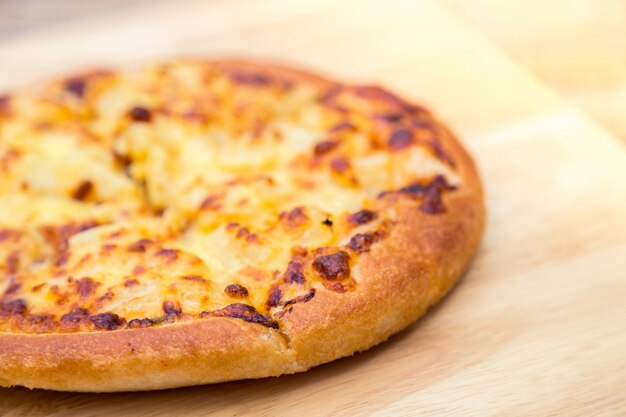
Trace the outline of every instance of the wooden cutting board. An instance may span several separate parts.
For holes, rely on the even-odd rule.
[[[353,82],[380,83],[428,105],[455,128],[478,160],[488,193],[489,223],[485,239],[469,273],[445,301],[415,325],[370,351],[293,376],[147,393],[77,394],[0,388],[0,416],[175,415],[351,415],[494,415],[626,415],[626,150],[623,144],[570,107],[438,5],[429,1],[288,2],[275,0],[185,1],[162,3],[72,25],[65,25],[0,43],[0,86],[18,85],[93,64],[124,62],[154,55],[185,54],[254,56],[288,62]]]

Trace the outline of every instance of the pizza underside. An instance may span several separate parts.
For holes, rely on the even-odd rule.
[[[371,347],[410,324],[445,294],[466,268],[482,234],[484,218],[482,188],[472,160],[453,137],[426,109],[409,103],[379,87],[344,85],[294,70],[246,62],[177,60],[124,71],[92,71],[0,96],[0,385],[79,391],[147,390],[294,373]]]

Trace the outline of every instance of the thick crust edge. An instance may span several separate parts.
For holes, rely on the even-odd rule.
[[[288,372],[287,368],[293,359],[293,353],[287,347],[283,338],[274,330],[240,320],[225,318],[210,318],[166,326],[141,329],[106,332],[30,335],[0,334],[0,386],[22,385],[26,387],[68,391],[103,392],[147,390],[169,388],[230,380],[276,376]]]

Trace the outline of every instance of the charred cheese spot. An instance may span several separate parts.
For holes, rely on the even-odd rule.
[[[437,176],[429,182],[425,183],[418,183],[407,186],[400,189],[400,192],[408,194],[415,196],[424,195],[430,190],[434,188],[440,191],[453,191],[457,188],[448,184],[444,177],[439,175]]]
[[[356,226],[365,224],[370,222],[374,220],[378,217],[376,213],[372,211],[368,210],[360,210],[360,211],[353,213],[348,216],[348,222],[352,225]]]
[[[350,131],[356,131],[357,127],[353,124],[352,123],[347,121],[343,121],[334,125],[329,129],[329,133],[334,133]]]
[[[124,287],[128,288],[133,287],[139,284],[139,282],[138,280],[133,278],[134,279],[129,279],[124,282]]]
[[[33,292],[37,292],[42,289],[45,284],[43,283],[41,284],[39,284],[32,287],[31,290]]]
[[[86,309],[78,307],[72,309],[69,313],[62,315],[59,321],[61,331],[69,332],[78,330],[81,324],[86,321],[89,315],[89,311]]]
[[[5,317],[15,315],[23,315],[27,312],[27,307],[25,301],[21,299],[17,299],[12,301],[0,302],[0,317]]]
[[[105,255],[111,253],[117,246],[116,244],[108,243],[102,245],[100,253],[101,255]]]
[[[85,80],[79,77],[74,77],[76,78],[71,78],[67,80],[64,86],[64,89],[79,98],[82,98],[84,95],[86,87],[86,83]]]
[[[238,284],[231,284],[226,287],[224,291],[228,296],[235,298],[246,298],[248,295],[248,291],[245,287]]]
[[[164,248],[160,248],[156,253],[155,256],[164,258],[171,262],[175,261],[178,257],[178,251],[173,249]]]
[[[150,327],[156,324],[153,320],[146,318],[142,318],[144,319],[133,319],[128,322],[128,327],[132,329],[141,328],[145,328]]]
[[[283,221],[286,226],[290,228],[295,228],[304,225],[309,219],[305,212],[305,209],[302,207],[297,207],[288,212],[284,212],[280,214],[279,219]]]
[[[293,304],[302,303],[306,302],[310,300],[314,297],[316,293],[316,288],[311,288],[308,293],[294,298],[286,301],[283,304],[284,307],[286,307]]]
[[[344,251],[339,251],[329,255],[323,255],[316,258],[311,266],[325,279],[333,280],[346,278],[350,276],[349,254]]]
[[[198,282],[202,283],[206,283],[207,281],[207,280],[198,275],[189,275],[181,277],[181,279],[188,281]]]
[[[380,114],[376,114],[375,113],[374,118],[382,120],[388,123],[396,123],[404,119],[405,115],[402,113],[382,113]]]
[[[108,312],[92,315],[89,318],[89,319],[95,328],[99,330],[115,330],[121,327],[125,324],[125,319],[120,317],[116,314]]]
[[[278,323],[269,316],[260,314],[254,307],[246,304],[237,303],[229,305],[222,309],[209,312],[204,312],[200,315],[203,317],[227,317],[241,319],[248,322],[260,324],[267,327],[278,329]]]
[[[76,307],[78,308],[73,308],[68,314],[64,314],[61,318],[61,322],[76,323],[81,321],[81,320],[89,315],[89,311],[87,309]]]
[[[163,304],[163,310],[167,317],[168,316],[179,316],[182,312],[181,306],[178,302],[171,300],[166,300]]]
[[[410,196],[421,200],[419,206],[419,210],[430,215],[445,213],[446,209],[442,197],[447,192],[455,191],[458,187],[448,183],[443,176],[439,175],[427,182],[419,182],[400,188],[397,193]],[[379,200],[395,193],[392,191],[384,191],[378,195]]]
[[[17,251],[13,251],[8,254],[5,260],[4,265],[4,270],[7,275],[12,275],[18,272],[20,263],[19,254]]]
[[[149,123],[152,119],[152,115],[151,111],[147,108],[139,106],[137,106],[128,111],[129,116],[133,121],[138,122],[142,122]]]
[[[32,330],[36,333],[46,333],[50,332],[54,330],[58,327],[58,324],[54,318],[54,316],[50,314],[36,314],[28,316],[27,321],[27,328]]]
[[[22,288],[22,284],[14,282],[13,282],[12,278],[9,282],[10,282],[9,286],[7,288],[4,292],[4,296],[11,295],[16,293]]]
[[[230,74],[232,79],[235,83],[243,85],[262,86],[268,85],[272,80],[268,75],[261,73],[250,72],[238,71],[234,71]]]
[[[133,268],[132,273],[135,275],[140,275],[146,272],[146,267],[142,265],[137,265]]]
[[[334,149],[339,145],[338,141],[337,141],[328,140],[317,143],[314,148],[314,154],[318,156],[320,156],[328,153]]]
[[[94,187],[93,183],[92,182],[88,180],[84,180],[78,185],[72,194],[72,198],[73,198],[80,201],[85,200],[92,191]]]
[[[388,144],[389,148],[393,150],[399,150],[408,147],[412,144],[413,140],[413,135],[410,130],[401,128],[394,131],[391,135],[389,139]]]
[[[10,108],[11,100],[10,96],[6,95],[0,95],[0,116],[9,116],[10,114]]]
[[[283,275],[283,282],[290,284],[304,284],[305,279],[304,272],[304,263],[295,261],[290,261],[288,265],[287,269]]]
[[[349,242],[347,246],[351,249],[358,253],[363,253],[369,251],[370,246],[376,241],[378,235],[371,233],[361,233],[352,237]]]
[[[128,246],[128,251],[133,252],[145,252],[148,247],[154,243],[152,240],[143,238],[137,241]]]
[[[456,187],[449,185],[442,176],[437,176],[430,182],[426,184],[415,184],[402,188],[400,192],[414,196],[419,196],[423,197],[423,200],[419,207],[421,211],[427,214],[440,214],[446,212],[442,197],[442,193],[446,191],[452,191],[456,189]]]
[[[331,160],[330,166],[333,171],[339,174],[342,174],[348,172],[350,168],[350,164],[348,159],[342,155]]]
[[[441,198],[441,192],[439,188],[435,187],[429,187],[424,194],[424,199],[419,207],[422,212],[429,214],[440,214],[446,211],[445,207]]]
[[[220,199],[218,196],[209,196],[204,199],[200,205],[200,209],[205,210],[218,210],[222,207],[219,203]]]
[[[275,286],[270,289],[268,298],[266,304],[268,308],[274,307],[279,305],[283,294],[283,291],[278,287]]]
[[[96,289],[100,284],[95,281],[91,278],[85,277],[76,281],[76,291],[81,299],[86,299],[90,297],[94,294]]]

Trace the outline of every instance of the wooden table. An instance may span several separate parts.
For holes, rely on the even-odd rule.
[[[463,416],[594,415],[614,416],[626,414],[626,167],[625,145],[551,92],[474,31],[433,2],[380,1],[338,2],[322,0],[316,2],[188,0],[57,27],[0,42],[0,87],[22,84],[79,67],[173,54],[258,56],[292,63],[354,82],[381,83],[433,107],[460,135],[479,163],[488,193],[489,223],[485,239],[470,272],[446,300],[413,326],[375,349],[298,375],[157,392],[97,395],[29,391],[21,388],[0,390],[0,416],[174,415],[338,415],[459,415]]]
[[[626,2],[622,0],[523,0],[511,1],[489,0],[439,0],[462,19],[494,42],[526,68],[568,100],[574,103],[615,134],[626,141]]]

